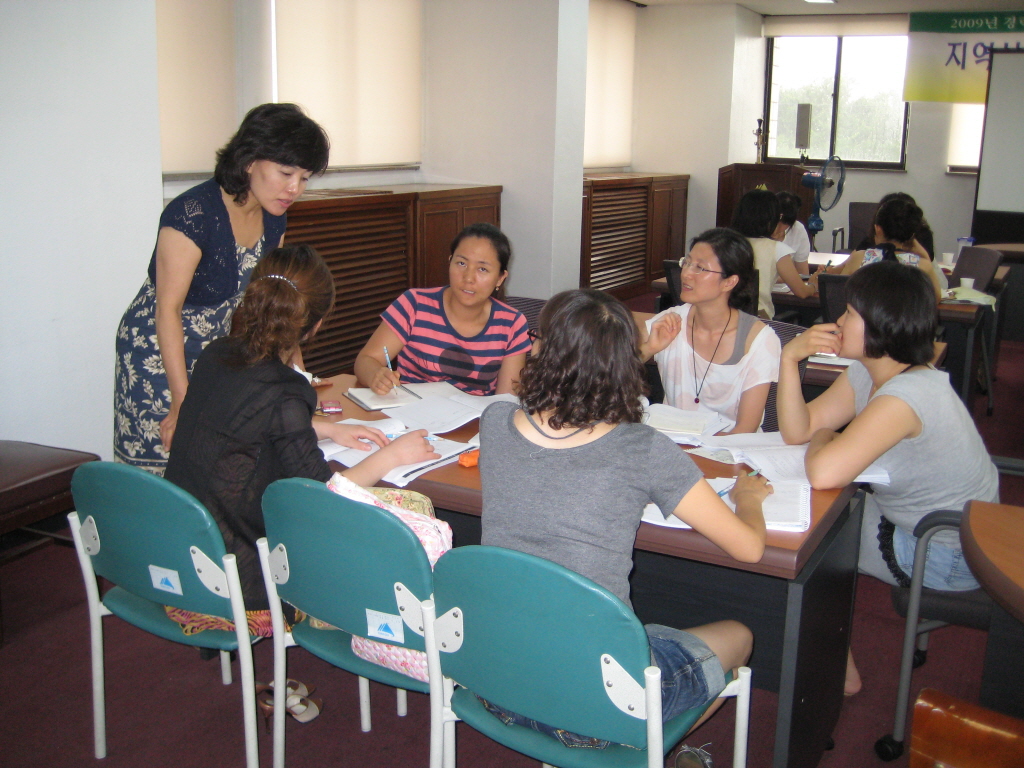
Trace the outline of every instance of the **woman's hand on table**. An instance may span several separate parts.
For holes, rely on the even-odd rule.
[[[394,371],[385,366],[381,366],[375,373],[370,385],[371,390],[379,395],[386,395],[393,389],[400,385],[400,375]]]
[[[427,431],[421,429],[404,434],[392,441],[386,450],[396,462],[396,466],[418,463],[440,458],[440,454],[435,451],[431,442],[427,440]]]
[[[816,325],[801,333],[784,346],[781,355],[783,359],[792,362],[798,362],[807,358],[814,354],[827,353],[838,355],[841,349],[842,341],[841,333],[838,325],[832,323]]]
[[[774,491],[766,478],[760,475],[751,476],[742,475],[737,478],[735,483],[729,492],[731,500],[737,505],[744,502],[761,505],[768,496]]]
[[[339,423],[333,423],[322,427],[321,431],[336,443],[343,446],[364,451],[371,451],[371,446],[367,441],[374,443],[382,448],[386,447],[390,442],[383,432],[375,428],[364,426]]]

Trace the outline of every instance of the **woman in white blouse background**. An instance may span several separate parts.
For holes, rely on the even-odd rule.
[[[688,256],[681,261],[681,305],[666,310],[648,322],[648,337],[640,347],[645,361],[653,356],[658,364],[665,392],[665,402],[680,409],[717,413],[727,421],[726,433],[756,432],[760,427],[771,382],[777,381],[781,346],[778,336],[763,322],[739,309],[750,305],[758,290],[754,275],[754,255],[747,238],[730,229],[719,228],[706,231],[694,238]]]

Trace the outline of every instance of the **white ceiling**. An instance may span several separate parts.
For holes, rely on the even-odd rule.
[[[642,5],[740,5],[762,15],[862,14],[923,12],[930,11],[960,12],[977,11],[1019,11],[1024,4],[1019,0],[838,0],[833,4],[808,3],[802,0],[709,0],[637,0]]]

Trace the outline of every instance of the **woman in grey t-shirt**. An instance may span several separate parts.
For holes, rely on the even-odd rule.
[[[778,389],[779,428],[788,444],[809,443],[805,461],[808,477],[816,489],[846,486],[873,461],[888,471],[891,483],[875,485],[865,504],[859,565],[861,571],[892,584],[909,583],[916,541],[911,533],[919,520],[930,511],[961,508],[970,500],[998,501],[998,475],[969,413],[950,386],[947,374],[931,368],[937,312],[935,296],[927,276],[921,270],[889,260],[858,269],[847,284],[847,311],[836,324],[817,325],[803,333],[783,348]],[[924,586],[942,590],[972,590],[978,585],[963,560],[958,536],[953,531],[936,534],[930,545]],[[815,352],[831,352],[855,360],[825,393],[810,403],[803,402],[797,362]],[[860,681],[851,657],[848,667],[847,693],[859,691]]]

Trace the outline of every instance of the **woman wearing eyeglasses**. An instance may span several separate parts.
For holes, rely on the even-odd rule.
[[[747,239],[733,230],[719,228],[706,231],[692,240],[689,255],[681,261],[681,305],[668,309],[648,322],[648,337],[640,347],[644,360],[654,357],[658,365],[665,393],[665,402],[680,409],[713,412],[727,420],[726,433],[756,432],[760,427],[771,382],[777,381],[781,348],[778,336],[761,321],[739,309],[750,305],[757,293],[753,252]]]

